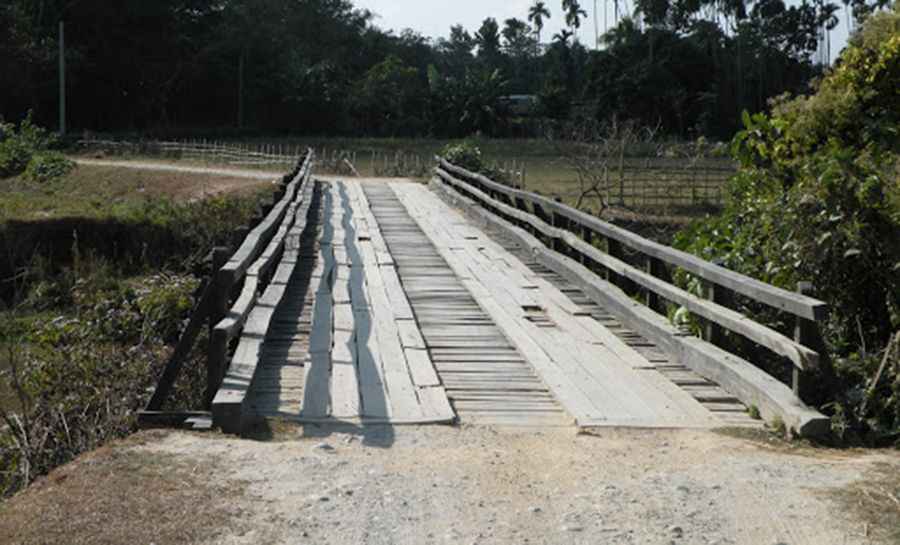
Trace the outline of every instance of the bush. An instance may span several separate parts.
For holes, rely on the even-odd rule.
[[[441,150],[440,155],[449,162],[472,172],[482,172],[484,165],[480,148],[473,142],[467,140],[461,142],[448,144]]]
[[[53,179],[64,176],[70,172],[75,168],[76,164],[58,152],[42,152],[33,155],[30,160],[25,170],[25,175],[34,182],[47,182]]]
[[[510,181],[505,173],[496,168],[489,166],[483,159],[481,150],[475,142],[471,140],[465,140],[460,142],[448,144],[440,151],[440,156],[451,163],[472,172],[481,174],[494,181],[502,183],[508,183]]]
[[[0,177],[8,177],[20,175],[29,167],[36,153],[44,152],[56,144],[56,137],[39,126],[32,123],[32,116],[30,112],[18,126],[13,124],[0,122]],[[60,162],[54,159],[57,164]]]
[[[0,420],[4,427],[0,433],[0,498],[25,486],[37,477],[110,439],[134,432],[136,412],[144,406],[169,351],[165,344],[174,340],[193,303],[191,294],[198,284],[192,278],[165,274],[133,279],[109,277],[107,268],[98,268],[92,274],[75,280],[70,306],[52,309],[59,316],[45,320],[34,320],[30,327],[0,322],[0,345],[12,368],[9,385],[16,398],[16,414],[0,403]],[[202,382],[193,375],[203,374],[204,366],[188,361],[185,375],[192,389],[176,388],[174,403],[185,403],[202,395]],[[27,302],[37,308],[53,307],[56,299],[41,303],[42,293],[32,293]],[[31,308],[20,308],[27,314]]]
[[[729,200],[723,215],[696,223],[677,238],[676,245],[709,259],[720,259],[726,267],[791,290],[799,280],[812,280],[816,286],[816,296],[828,302],[833,310],[823,332],[834,366],[810,381],[817,386],[805,398],[833,415],[833,427],[842,437],[853,431],[875,441],[900,440],[900,368],[890,364],[876,385],[873,378],[893,333],[900,328],[900,143],[897,128],[900,124],[900,3],[893,10],[872,16],[850,42],[835,68],[818,84],[815,95],[777,100],[771,115],[743,115],[745,128],[733,141],[733,153],[742,165],[739,174],[731,181]],[[784,332],[790,325],[771,311],[750,307],[743,309]]]

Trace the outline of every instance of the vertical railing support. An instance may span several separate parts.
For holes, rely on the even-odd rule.
[[[664,262],[658,258],[650,256],[647,260],[647,273],[668,283],[671,283],[671,278]],[[646,299],[646,305],[658,313],[666,315],[665,300],[651,290],[647,290]]]
[[[205,407],[209,407],[219,387],[225,371],[225,361],[227,354],[228,339],[215,329],[217,324],[227,315],[233,281],[233,277],[230,271],[221,271],[222,267],[228,262],[230,252],[227,248],[217,247],[213,249],[212,262],[212,270],[213,294],[209,318],[209,344],[207,354],[207,386],[205,394]]]
[[[815,321],[797,316],[795,325],[794,340],[801,345],[812,348],[820,352],[820,356],[824,356],[824,348],[821,343],[818,329],[818,325]],[[795,395],[800,397],[801,381],[801,371],[796,365],[792,365],[792,389]],[[797,292],[803,295],[812,297],[814,289],[812,282],[801,281],[797,285]]]

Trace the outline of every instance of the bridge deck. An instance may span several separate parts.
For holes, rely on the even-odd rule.
[[[682,377],[679,368],[648,351],[640,352],[603,324],[599,310],[574,299],[539,271],[489,236],[421,184],[398,182],[389,183],[321,182],[320,230],[306,236],[305,267],[299,266],[265,342],[260,368],[251,388],[250,405],[257,414],[317,422],[334,420],[415,423],[452,421],[530,424],[562,424],[574,421],[580,426],[709,427],[739,422],[733,410],[717,413],[670,379]]]

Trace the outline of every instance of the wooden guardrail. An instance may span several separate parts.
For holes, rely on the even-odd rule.
[[[242,409],[259,360],[259,355],[273,315],[281,301],[294,270],[301,258],[299,244],[289,245],[290,240],[298,240],[306,227],[314,191],[314,183],[311,178],[313,162],[309,160],[296,181],[300,184],[294,187],[292,200],[282,200],[283,208],[274,220],[258,226],[259,231],[251,232],[242,246],[219,272],[217,283],[222,293],[230,293],[235,285],[243,278],[243,288],[230,310],[219,308],[221,319],[214,327],[210,343],[208,400],[212,409],[213,423],[227,432],[236,433],[242,429],[242,419],[246,414]],[[227,366],[227,349],[233,339],[238,340],[232,360]],[[276,229],[275,235],[267,235]]]
[[[801,372],[816,367],[821,359],[818,323],[828,315],[827,304],[808,295],[812,286],[803,282],[796,293],[761,282],[673,248],[655,242],[549,198],[503,185],[438,158],[437,186],[455,198],[464,200],[484,217],[530,249],[540,262],[583,289],[588,296],[615,312],[625,324],[655,342],[687,366],[717,382],[748,405],[756,406],[766,419],[781,418],[789,428],[804,436],[827,432],[828,420],[799,400]],[[792,367],[791,389],[732,352],[723,331],[727,330],[790,360]],[[734,293],[791,315],[797,324],[792,338],[755,321],[729,307]],[[666,301],[682,306],[706,322],[702,339],[684,333],[666,320]],[[706,297],[699,297],[675,285],[671,279],[678,268],[702,280]]]
[[[256,301],[258,290],[268,282],[273,264],[280,258],[284,248],[286,230],[283,225],[287,216],[293,225],[299,196],[304,188],[311,185],[310,179],[314,157],[311,149],[291,172],[283,177],[280,188],[275,193],[275,202],[265,206],[259,219],[250,231],[240,230],[242,241],[232,256],[226,248],[215,248],[212,253],[212,273],[178,342],[162,373],[146,409],[140,412],[138,418],[141,425],[167,425],[180,422],[190,417],[210,414],[208,410],[213,397],[221,384],[229,342],[243,327],[247,314]],[[163,411],[164,406],[188,356],[195,346],[199,334],[207,323],[211,329],[207,358],[207,385],[201,411]],[[241,291],[234,306],[229,310],[234,293],[239,286]]]

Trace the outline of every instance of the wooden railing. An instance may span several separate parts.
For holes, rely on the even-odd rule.
[[[146,409],[139,413],[139,424],[144,425],[174,424],[193,416],[208,415],[212,400],[220,386],[226,369],[227,354],[230,341],[242,332],[248,315],[255,304],[259,293],[270,281],[273,267],[281,258],[285,248],[285,234],[297,222],[305,222],[306,215],[300,211],[303,202],[307,202],[312,183],[310,179],[314,157],[310,149],[291,173],[284,176],[270,203],[264,206],[258,218],[253,221],[251,229],[238,229],[240,244],[233,254],[226,248],[215,248],[212,253],[212,274],[203,291],[172,355],[166,365]],[[210,341],[207,354],[207,383],[204,398],[197,402],[203,409],[195,411],[163,411],[164,406],[188,356],[194,348],[199,335],[205,325],[210,326]]]
[[[655,242],[549,198],[503,185],[438,158],[437,187],[475,209],[487,221],[501,228],[533,252],[540,262],[583,289],[587,295],[614,312],[621,320],[702,375],[717,382],[748,405],[756,406],[766,419],[780,418],[789,428],[802,435],[822,434],[828,427],[828,419],[803,405],[799,398],[801,373],[820,364],[818,325],[828,314],[827,304],[808,295],[812,287],[804,282],[795,293],[761,282],[673,248]],[[792,365],[791,389],[737,355],[724,334],[726,330],[786,358]],[[730,308],[734,293],[791,315],[796,323],[793,339]],[[666,301],[685,308],[707,324],[700,339],[673,326],[666,317]],[[677,269],[699,278],[705,288],[703,298],[677,286],[672,280]]]

